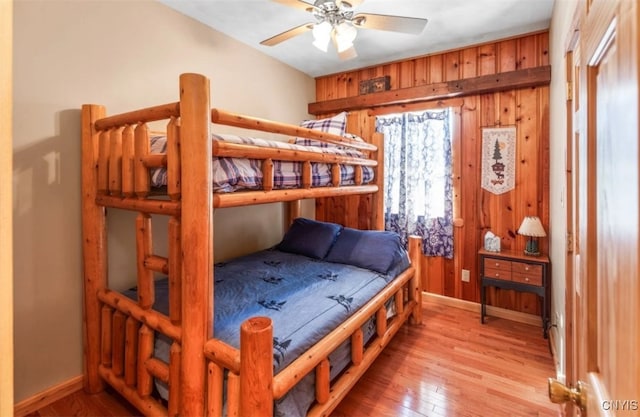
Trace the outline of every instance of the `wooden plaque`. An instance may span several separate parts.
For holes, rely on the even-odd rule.
[[[360,81],[359,86],[359,93],[360,95],[378,92],[386,91],[390,89],[390,76],[381,76],[383,77],[372,78],[374,79],[364,80]]]

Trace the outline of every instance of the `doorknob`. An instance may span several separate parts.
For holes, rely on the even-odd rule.
[[[548,378],[548,387],[549,389],[548,394],[551,402],[559,404],[571,401],[578,406],[583,413],[583,417],[585,409],[586,411],[587,397],[586,390],[583,381],[578,381],[575,388],[570,388],[554,378]]]

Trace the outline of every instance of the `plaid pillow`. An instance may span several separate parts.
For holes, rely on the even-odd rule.
[[[301,127],[307,128],[333,134],[340,136],[344,136],[346,131],[347,112],[342,112],[332,117],[323,119],[306,120],[301,123]],[[294,143],[299,145],[325,147],[335,147],[336,145],[320,141],[303,138],[296,138]]]

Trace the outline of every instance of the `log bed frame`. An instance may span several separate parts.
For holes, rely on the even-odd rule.
[[[82,108],[82,201],[84,298],[84,389],[91,394],[102,391],[105,381],[145,415],[220,416],[223,410],[223,389],[227,400],[226,413],[230,416],[272,416],[273,401],[282,397],[307,373],[316,370],[316,400],[308,415],[328,415],[365,371],[406,320],[421,323],[421,292],[419,276],[420,241],[416,237],[410,240],[411,267],[341,325],[278,374],[273,376],[271,320],[264,317],[250,318],[242,324],[240,349],[236,349],[213,337],[213,208],[289,201],[289,219],[299,216],[300,199],[373,193],[374,216],[380,211],[382,168],[379,136],[377,146],[295,126],[210,109],[209,79],[197,74],[181,74],[180,79],[180,101],[107,117],[103,106],[86,104]],[[117,208],[137,212],[136,235],[138,301],[134,301],[108,288],[106,208]],[[376,156],[368,160],[217,142],[212,144],[210,132],[212,122],[287,135],[305,137],[355,147]],[[211,155],[263,159],[264,190],[225,194],[212,193]],[[331,187],[311,188],[310,162],[332,162],[334,178],[339,178],[340,164],[356,165],[356,185],[339,187],[339,179]],[[303,188],[294,190],[273,190],[273,159],[303,161]],[[352,363],[335,382],[329,380],[329,353],[348,338],[352,343]],[[168,257],[155,255],[152,246],[151,215],[168,215]],[[150,154],[147,123],[167,119],[167,154]],[[158,272],[169,276],[169,317],[154,311],[154,275]],[[149,168],[167,166],[168,182],[165,196],[155,195],[150,187]],[[168,364],[154,357],[154,332],[161,332],[173,340]],[[364,346],[361,325],[373,314],[378,318],[376,336]],[[155,378],[169,384],[169,395],[166,403],[152,396]],[[361,165],[374,166],[377,184],[362,185]],[[397,314],[387,320],[386,300],[394,300]],[[381,229],[381,218],[373,217],[373,227]]]

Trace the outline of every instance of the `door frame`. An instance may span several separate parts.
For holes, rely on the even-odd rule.
[[[564,299],[565,303],[564,344],[564,368],[565,384],[574,386],[578,379],[574,351],[576,337],[574,324],[576,319],[575,314],[575,264],[576,260],[575,241],[576,237],[575,233],[577,216],[574,215],[576,208],[576,193],[578,188],[576,182],[578,165],[575,156],[576,134],[575,130],[579,125],[576,114],[579,108],[579,76],[576,64],[579,64],[580,54],[579,50],[580,42],[580,23],[583,12],[583,2],[578,2],[573,14],[572,22],[565,37],[565,77],[567,93],[566,104],[566,134],[565,161],[566,175],[565,179],[566,223],[565,262],[565,290]],[[563,415],[568,416],[576,416],[577,410],[571,402],[564,404]]]
[[[0,0],[0,62],[4,63],[0,67],[0,314],[3,318],[0,322],[0,415],[13,415],[14,394],[13,389],[13,272],[12,231],[13,227],[12,216],[12,161],[13,157],[12,144],[12,90],[13,0]]]

